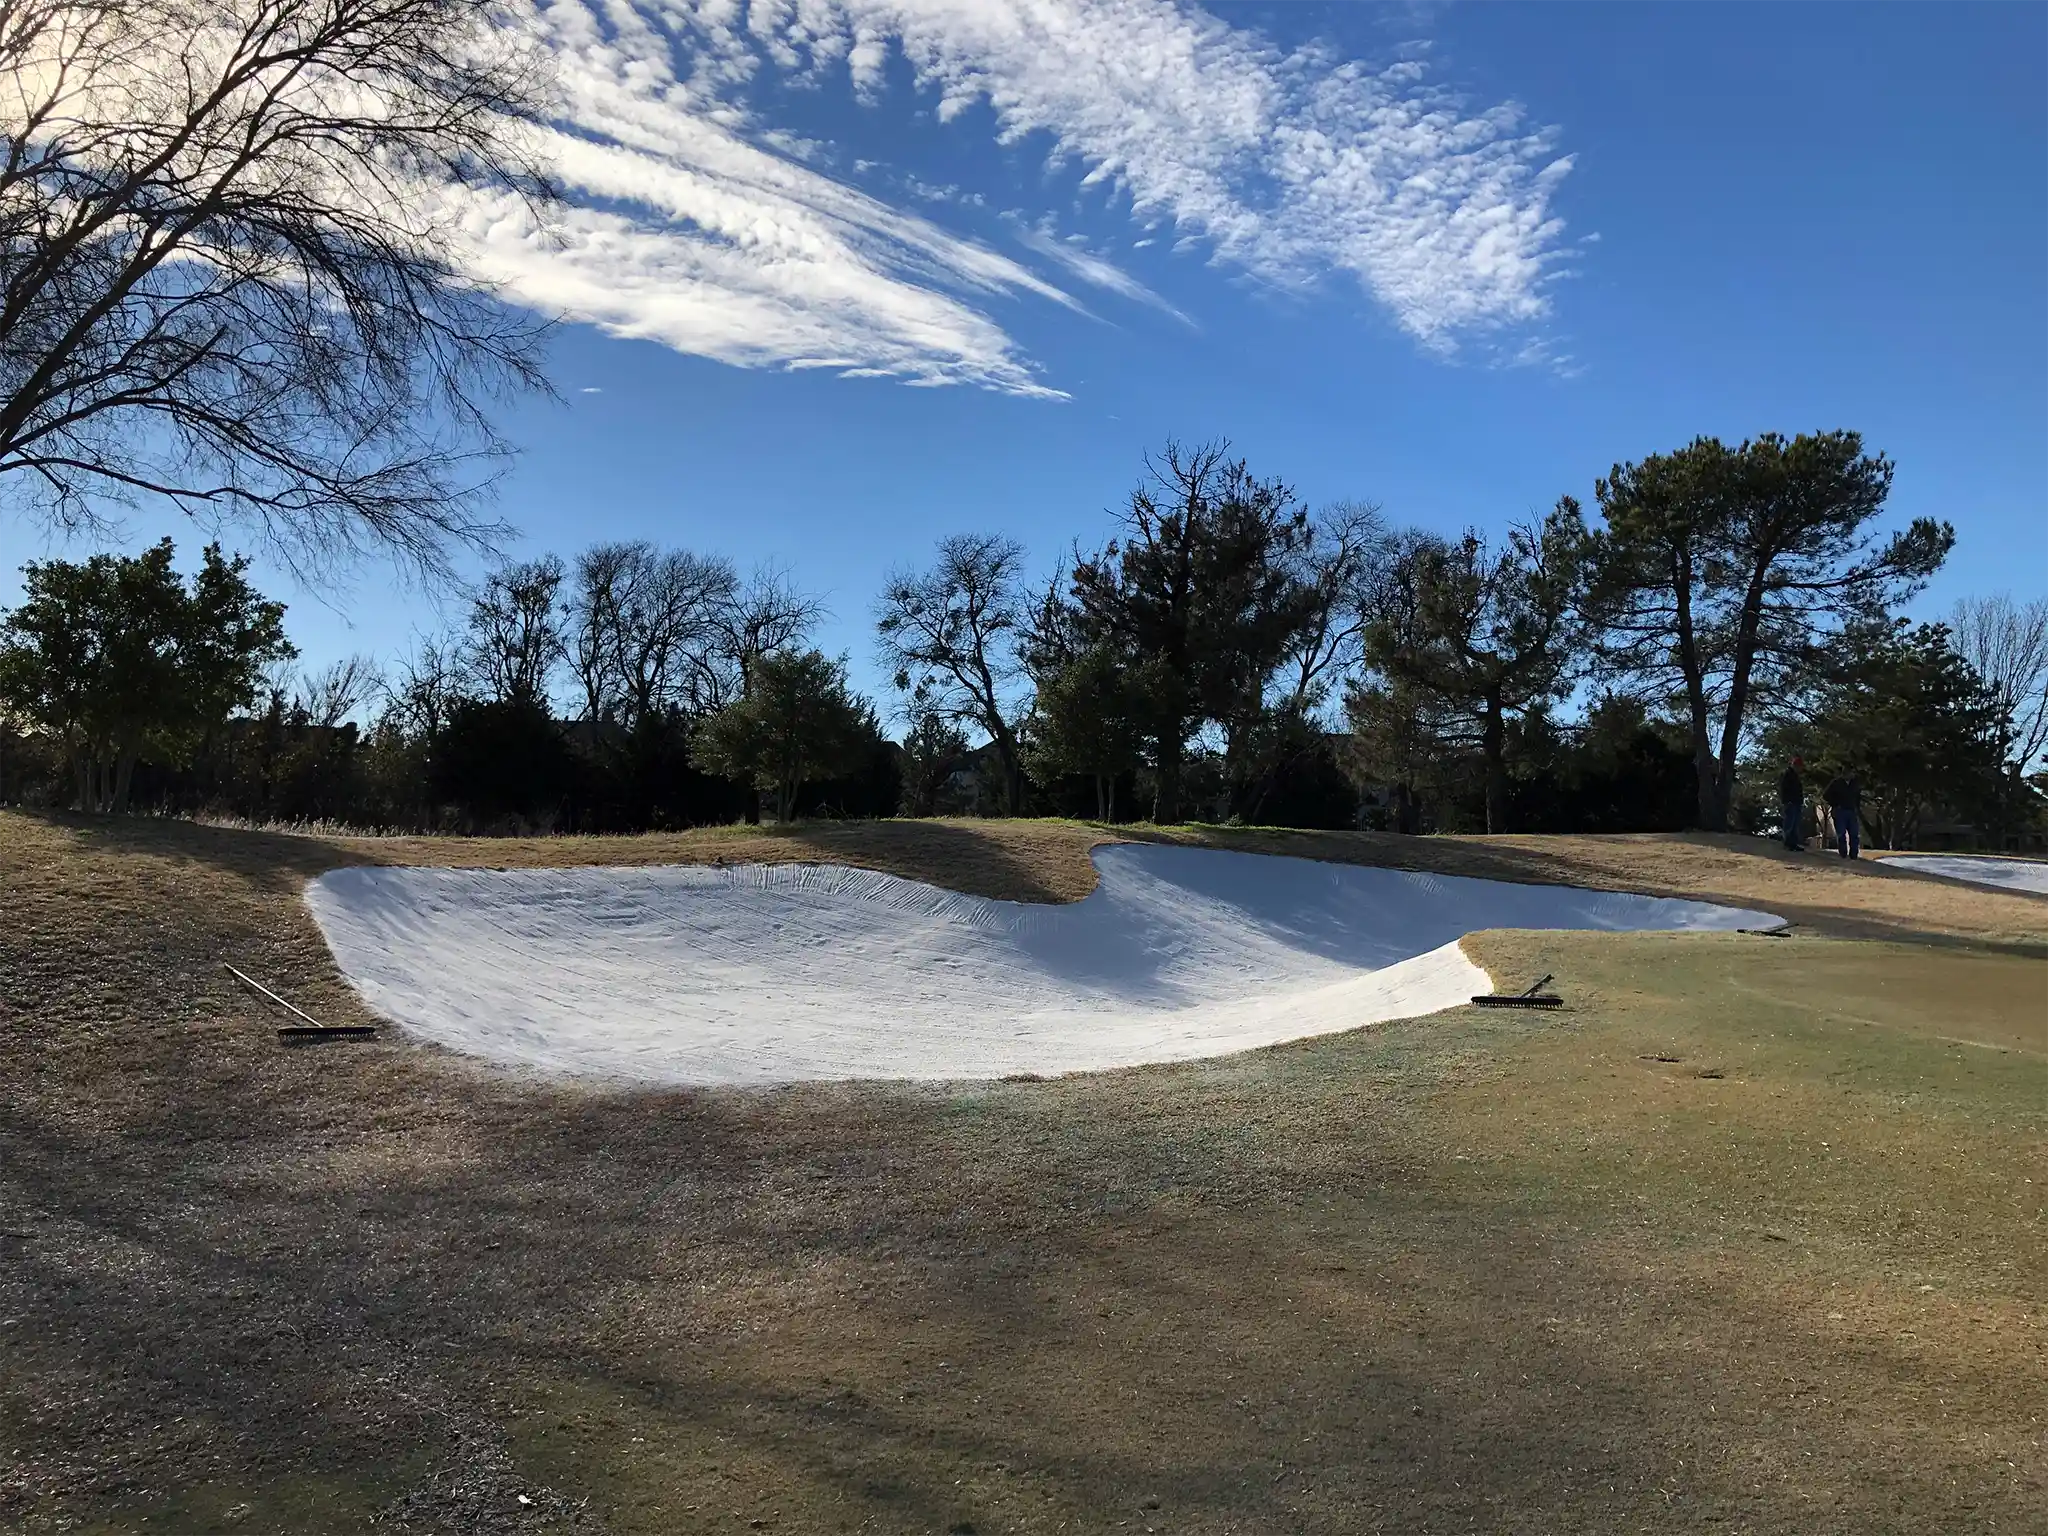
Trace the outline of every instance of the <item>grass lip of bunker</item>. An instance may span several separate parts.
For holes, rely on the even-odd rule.
[[[2048,895],[2048,861],[2022,858],[1973,855],[1886,854],[1880,857],[1884,866],[2025,894]]]
[[[497,1062],[559,1074],[685,1086],[858,1079],[958,1080],[1085,1071],[1208,1057],[1460,1006],[1492,984],[1456,942],[1476,929],[1719,930],[1776,926],[1774,915],[1695,901],[1160,845],[1118,844],[1093,850],[1099,885],[1075,904],[1029,904],[967,896],[879,873],[833,865],[684,865],[505,870],[357,866],[330,871],[308,886],[306,900],[348,978],[369,1006],[420,1038]]]

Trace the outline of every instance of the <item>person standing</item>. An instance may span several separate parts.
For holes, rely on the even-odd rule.
[[[1840,856],[1846,859],[1860,858],[1860,785],[1852,770],[1835,777],[1828,784],[1824,795],[1834,820],[1836,848]]]
[[[1804,792],[1800,770],[1803,766],[1803,758],[1794,756],[1779,782],[1782,832],[1785,845],[1789,851],[1803,851]]]

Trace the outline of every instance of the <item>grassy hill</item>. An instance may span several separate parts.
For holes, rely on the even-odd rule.
[[[528,864],[818,858],[1029,901],[1085,895],[1097,829],[1061,823],[876,823],[606,840],[358,840],[0,814],[0,1447],[0,1529],[94,1531],[1638,1531],[2015,1531],[2043,1507],[2048,1285],[2048,902],[1725,838],[1394,839],[1388,836],[1116,830],[1238,847],[1735,901],[1793,918],[1794,936],[1485,934],[1467,946],[1503,982],[1552,970],[1573,1006],[1557,1016],[1456,1012],[1211,1062],[1030,1083],[609,1093],[510,1076],[395,1041],[288,1051],[220,967],[233,962],[334,1021],[360,1016],[297,897],[307,877],[340,862]]]

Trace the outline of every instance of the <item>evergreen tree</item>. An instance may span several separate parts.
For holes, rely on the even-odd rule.
[[[1769,733],[1767,756],[1773,761],[1796,752],[1807,759],[1821,783],[1838,774],[1854,774],[1860,783],[1870,840],[1888,847],[1912,846],[1924,811],[1935,807],[1962,816],[1978,816],[1997,805],[2001,764],[2001,714],[1999,699],[1955,648],[1947,625],[1898,622],[1857,626],[1844,636],[1839,663],[1815,690],[1805,715]]]
[[[1155,775],[1154,820],[1179,821],[1188,741],[1205,721],[1228,723],[1246,718],[1314,612],[1316,594],[1302,576],[1300,559],[1313,541],[1309,519],[1289,488],[1277,480],[1259,480],[1219,442],[1190,449],[1171,442],[1129,499],[1122,535],[1096,556],[1078,561],[1072,575],[1073,622],[1083,646],[1105,645],[1144,685],[1136,696]]]
[[[266,666],[295,654],[282,633],[283,605],[263,598],[245,578],[246,558],[224,558],[217,544],[208,544],[188,589],[173,567],[174,545],[168,538],[136,557],[102,554],[81,562],[32,562],[23,567],[24,602],[0,621],[0,705],[57,738],[71,760],[80,809],[125,811],[137,761],[183,762],[206,732],[223,724],[233,710],[253,704]]]
[[[1728,828],[1738,757],[1757,718],[1801,687],[1816,658],[1846,626],[1870,624],[1920,588],[1944,560],[1955,539],[1950,525],[1923,517],[1889,537],[1875,529],[1891,487],[1893,465],[1882,456],[1865,456],[1858,433],[1839,431],[1786,438],[1768,433],[1733,448],[1705,437],[1674,453],[1616,466],[1596,487],[1605,524],[1597,539],[1592,608],[1608,670],[1686,720],[1695,765],[1700,825],[1709,831]]]
[[[969,749],[967,738],[956,722],[944,713],[930,708],[916,708],[902,744],[903,765],[902,775],[907,814],[919,817],[935,814],[939,795],[947,781],[966,759]]]
[[[1572,684],[1581,646],[1574,612],[1580,591],[1587,539],[1578,504],[1565,497],[1540,525],[1516,525],[1497,550],[1471,530],[1455,543],[1426,536],[1413,538],[1397,560],[1365,638],[1368,666],[1408,694],[1428,701],[1437,720],[1463,722],[1462,739],[1477,750],[1484,770],[1486,831],[1506,831],[1508,810],[1507,734],[1511,718],[1565,696]]]
[[[872,710],[849,691],[845,664],[813,651],[768,653],[755,662],[749,694],[703,721],[693,744],[693,757],[699,767],[774,794],[777,820],[790,820],[802,785],[839,777],[859,769],[877,733]]]
[[[1106,646],[1097,645],[1082,652],[1040,680],[1033,711],[1026,721],[1025,760],[1035,778],[1044,785],[1065,776],[1085,777],[1093,782],[1097,820],[1115,819],[1115,788],[1118,778],[1139,766],[1148,701],[1161,691],[1158,681],[1145,677],[1143,668],[1129,668]]]

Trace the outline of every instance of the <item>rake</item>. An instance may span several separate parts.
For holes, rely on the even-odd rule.
[[[1563,1000],[1559,995],[1542,993],[1540,989],[1555,978],[1552,973],[1546,973],[1521,993],[1476,995],[1471,998],[1472,1004],[1491,1007],[1557,1008],[1563,1007]]]
[[[224,968],[237,980],[296,1017],[304,1023],[277,1026],[279,1039],[358,1038],[375,1037],[375,1027],[368,1025],[324,1025],[279,995],[232,966],[224,963]]]

